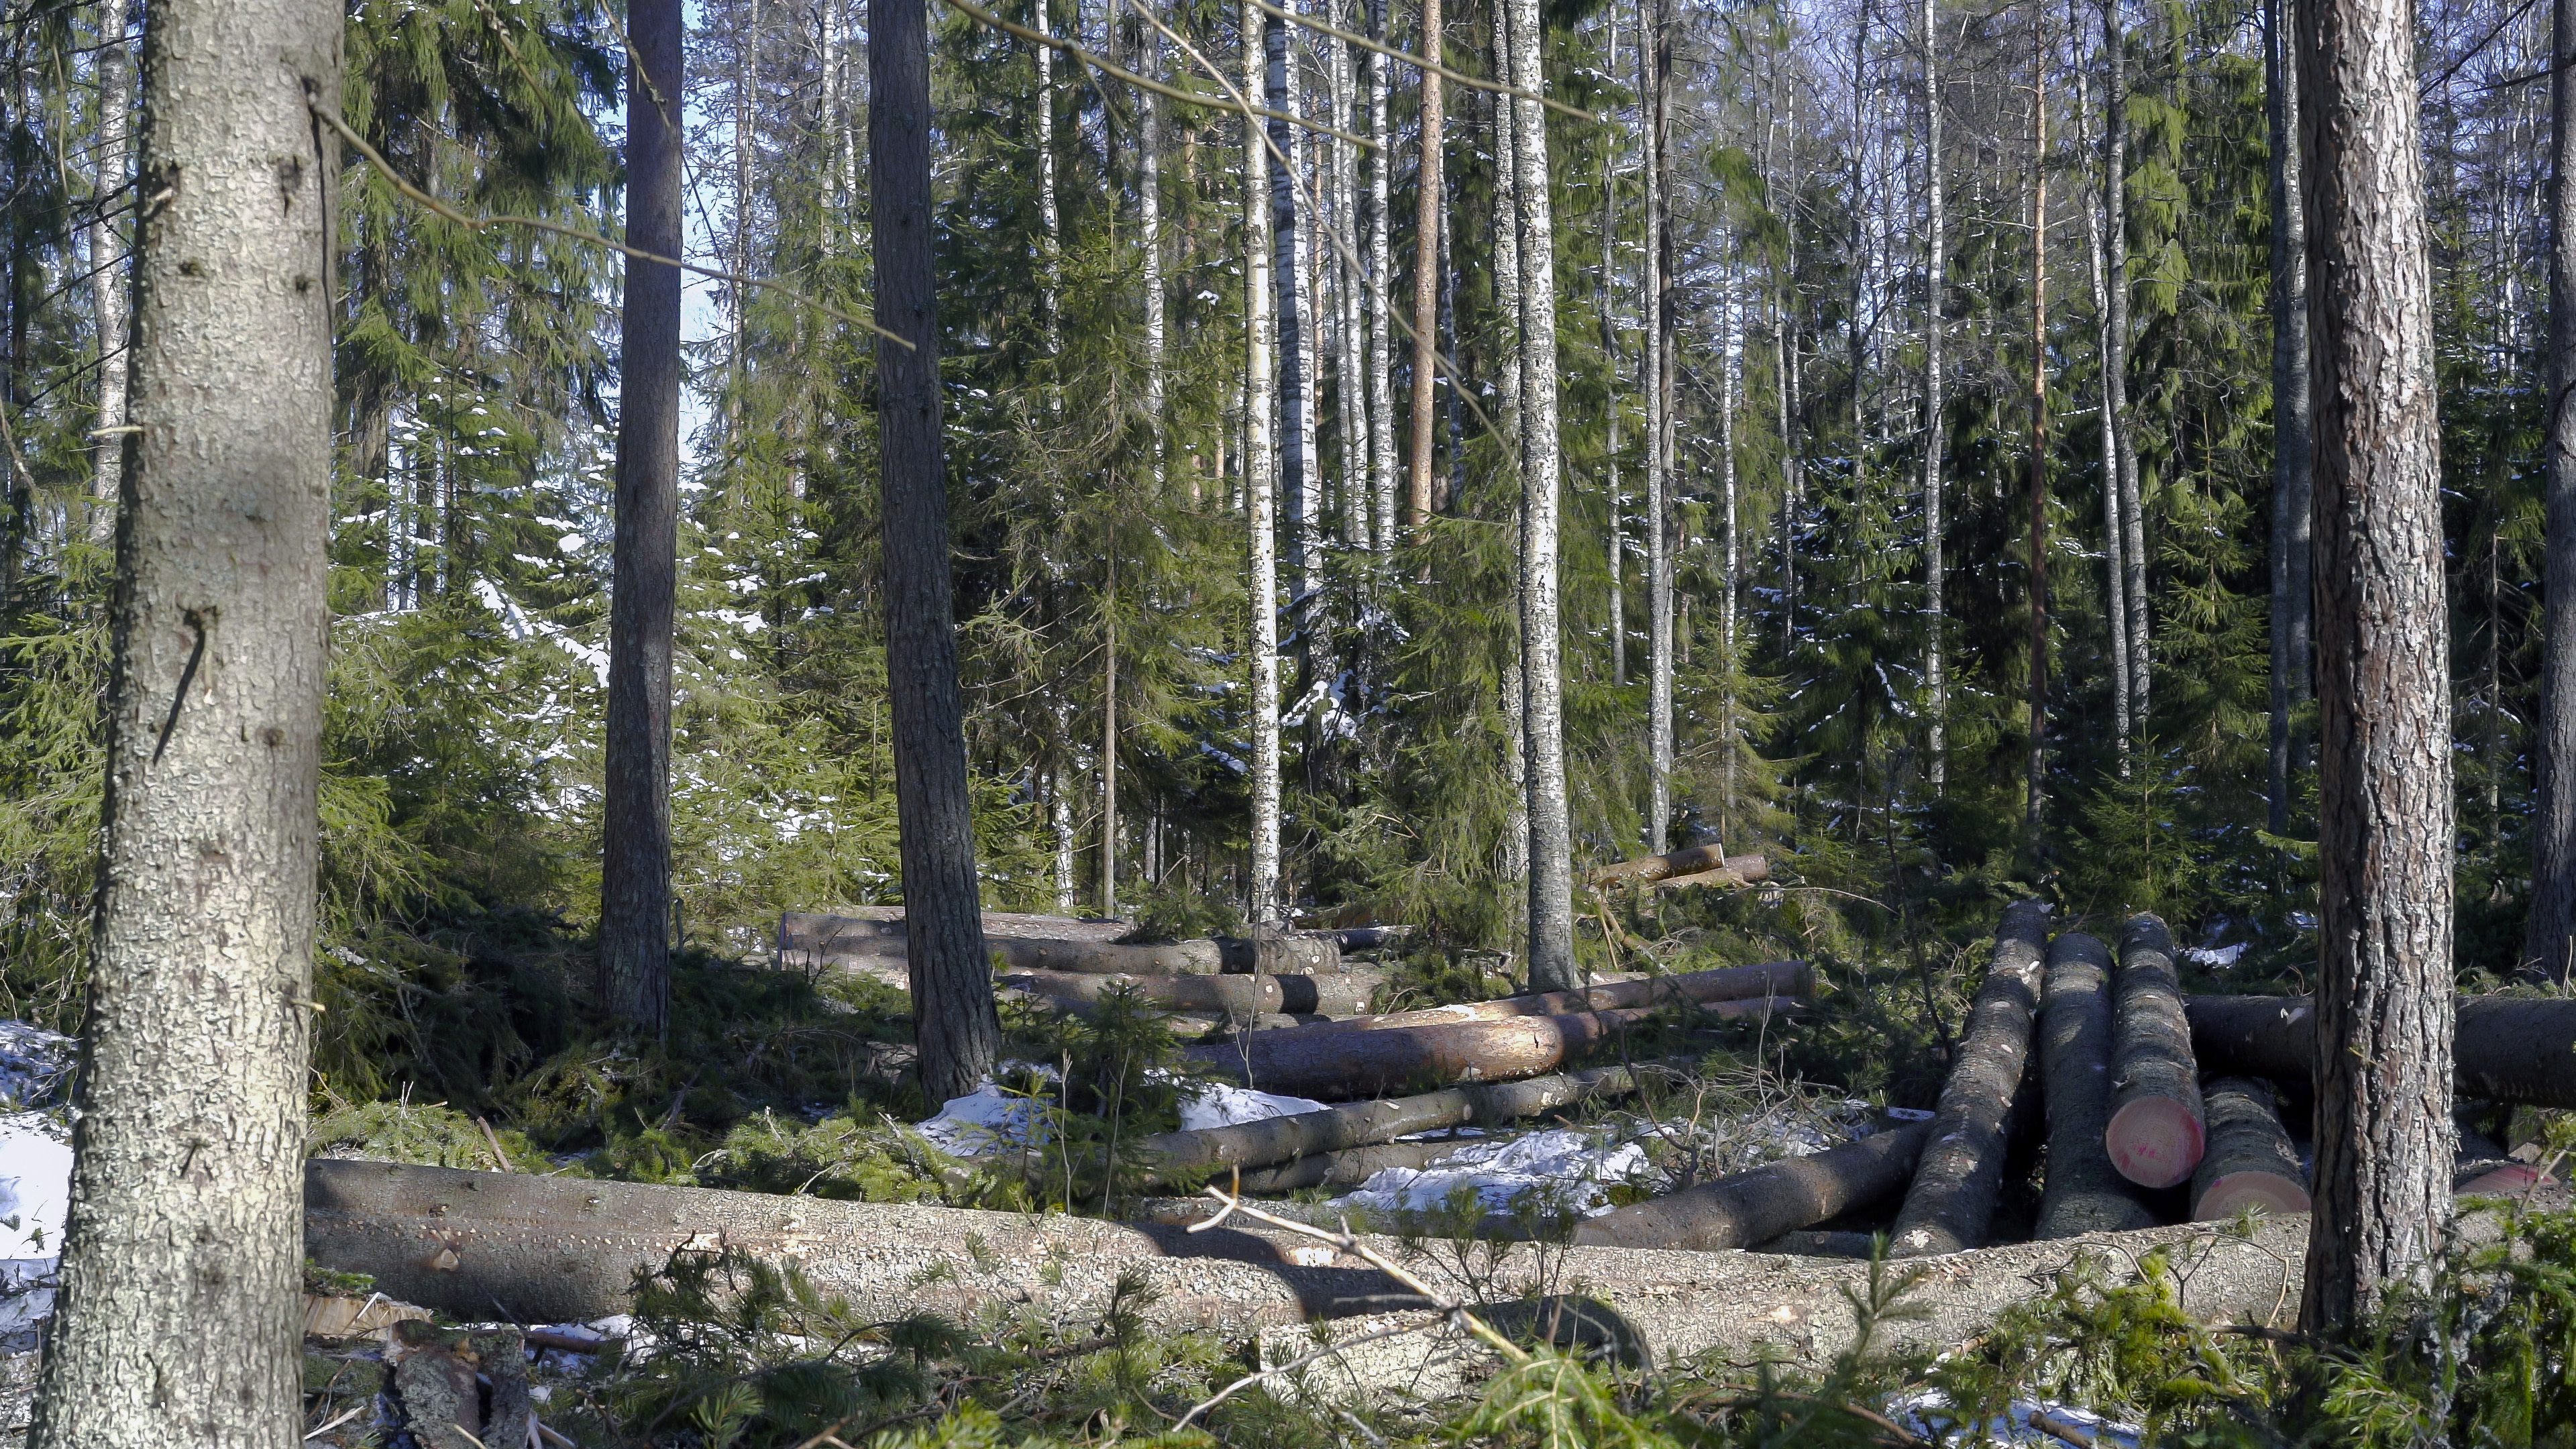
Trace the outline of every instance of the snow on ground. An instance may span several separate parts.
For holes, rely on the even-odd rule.
[[[50,1103],[66,1083],[76,1057],[77,1043],[71,1038],[17,1020],[0,1021],[0,1096],[27,1108]]]
[[[1377,1173],[1333,1205],[1396,1212],[1425,1212],[1441,1208],[1455,1191],[1471,1190],[1482,1212],[1511,1212],[1525,1194],[1540,1193],[1545,1204],[1591,1216],[1610,1211],[1609,1187],[1655,1176],[1644,1147],[1635,1142],[1601,1143],[1592,1133],[1550,1128],[1506,1142],[1471,1142],[1423,1169],[1389,1168]]]
[[[2010,1401],[2005,1414],[1982,1424],[1984,1442],[2007,1446],[2041,1446],[2045,1449],[2064,1449],[2068,1444],[2091,1443],[2106,1449],[2138,1449],[2144,1436],[2142,1427],[2115,1421],[2086,1409],[2054,1402],[2017,1399]],[[1945,1397],[1937,1390],[1926,1389],[1894,1397],[1886,1406],[1889,1417],[1912,1432],[1937,1442],[1972,1441],[1980,1436],[1955,1422]]]
[[[1261,1092],[1220,1083],[1202,1085],[1180,1103],[1180,1125],[1182,1130],[1205,1130],[1306,1113],[1327,1110],[1325,1104],[1308,1099]]]
[[[0,1117],[0,1344],[19,1338],[51,1315],[73,1154],[60,1124],[41,1112]]]
[[[1043,1113],[1051,1102],[1042,1085],[1057,1075],[1049,1068],[1006,1063],[1002,1076],[1034,1083],[1030,1089],[1012,1089],[988,1080],[976,1093],[944,1102],[940,1112],[916,1127],[935,1146],[957,1157],[978,1156],[1008,1146],[1042,1146],[1049,1140]],[[1216,1128],[1325,1109],[1324,1104],[1312,1100],[1248,1090],[1225,1084],[1190,1084],[1179,1106],[1183,1130]]]

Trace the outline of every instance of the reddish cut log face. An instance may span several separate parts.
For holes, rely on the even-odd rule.
[[[2301,1184],[2271,1171],[2251,1170],[2222,1175],[2213,1182],[2194,1205],[2193,1218],[2202,1221],[2228,1220],[2249,1207],[2270,1215],[2308,1212],[2311,1208],[2310,1195]]]
[[[2457,1191],[2462,1195],[2485,1195],[2518,1196],[2555,1181],[2537,1167],[2521,1164],[2498,1167],[2461,1186]]]
[[[2190,1180],[2205,1151],[2204,1126],[2185,1104],[2165,1097],[2146,1097],[2131,1101],[2113,1116],[2105,1132],[2105,1146],[2115,1168],[2130,1181],[2149,1188],[2167,1188]]]

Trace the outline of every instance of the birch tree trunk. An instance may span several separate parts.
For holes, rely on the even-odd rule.
[[[1248,115],[1244,119],[1244,273],[1247,352],[1241,473],[1249,535],[1250,716],[1251,732],[1248,918],[1258,928],[1280,919],[1281,766],[1277,559],[1273,515],[1278,480],[1272,416],[1281,396],[1275,385],[1273,359],[1276,340],[1271,309],[1275,294],[1271,164],[1260,123]],[[1248,96],[1263,84],[1265,46],[1256,47],[1253,36],[1269,40],[1260,10],[1248,0],[1242,10],[1244,89]]]
[[[1058,192],[1055,126],[1054,48],[1041,44],[1034,46],[1038,82],[1036,101],[1038,200],[1042,238],[1040,311],[1046,355],[1050,361],[1061,355],[1061,221]],[[1032,24],[1040,33],[1052,35],[1051,0],[1032,0]],[[1061,407],[1061,379],[1050,377],[1045,396],[1051,414]]]
[[[1529,825],[1529,981],[1532,990],[1570,989],[1579,984],[1573,949],[1571,841],[1563,744],[1558,560],[1560,467],[1553,234],[1544,110],[1535,99],[1513,99],[1521,281],[1522,503],[1520,608]],[[1527,95],[1543,87],[1541,0],[1507,0],[1511,82]]]
[[[1643,834],[1648,853],[1663,851],[1670,820],[1674,730],[1674,647],[1671,470],[1675,330],[1671,294],[1672,245],[1670,144],[1671,16],[1667,0],[1641,0],[1639,52],[1643,133],[1645,292],[1646,493],[1645,518],[1649,628],[1649,801]]]
[[[668,795],[678,508],[681,280],[676,267],[628,259],[624,275],[603,814],[604,849],[599,950],[600,995],[608,1014],[657,1033],[665,1026],[669,995],[670,831]],[[673,258],[682,254],[684,22],[678,0],[646,0],[630,9],[626,205],[628,242],[641,250]],[[451,559],[446,587],[457,587]]]
[[[1336,278],[1338,329],[1336,404],[1342,448],[1340,475],[1345,543],[1357,549],[1372,549],[1373,482],[1368,464],[1373,452],[1365,369],[1364,272],[1352,263],[1364,260],[1365,232],[1361,216],[1358,148],[1335,138],[1328,143],[1334,160],[1334,246],[1323,270]],[[1359,79],[1350,44],[1329,39],[1332,124],[1347,129],[1354,125]],[[1343,28],[1352,28],[1348,0],[1337,0],[1332,21]]]
[[[1368,135],[1374,148],[1369,152],[1365,254],[1367,330],[1366,399],[1369,415],[1369,468],[1373,549],[1383,561],[1393,550],[1396,526],[1397,473],[1392,373],[1390,202],[1389,86],[1386,56],[1371,50],[1363,58],[1368,110]],[[1368,34],[1382,45],[1387,40],[1386,0],[1366,0]]]
[[[2321,859],[2314,1206],[2301,1318],[2312,1332],[2358,1324],[2393,1295],[2426,1284],[2451,1213],[2453,988],[2453,797],[2433,316],[2413,24],[2410,0],[2302,0],[2298,29],[2316,440],[2313,502],[2318,634]]]
[[[128,146],[133,76],[125,40],[126,0],[103,0],[100,9],[101,46],[94,59],[99,96],[93,196],[95,209],[88,228],[90,286],[97,333],[98,383],[92,490],[87,536],[101,545],[112,541],[124,457],[123,434],[112,431],[125,425],[129,360],[124,353],[128,338],[127,282],[122,258],[125,248],[112,214],[123,205],[129,170]]]
[[[1307,477],[1312,455],[1313,421],[1309,412],[1301,299],[1303,271],[1297,243],[1297,199],[1302,173],[1301,129],[1276,116],[1267,123],[1270,144],[1285,165],[1263,164],[1270,177],[1272,263],[1277,357],[1278,471],[1291,615],[1301,637],[1311,587]],[[1266,16],[1263,28],[1267,106],[1281,116],[1297,114],[1295,76],[1285,22]]]
[[[1524,359],[1518,342],[1522,323],[1518,154],[1518,116],[1506,98],[1489,93],[1485,96],[1494,168],[1490,239],[1492,253],[1490,274],[1498,334],[1491,343],[1497,363],[1497,415],[1494,419],[1510,447],[1518,447]],[[1508,0],[1491,0],[1493,75],[1509,76]]]
[[[1604,492],[1608,586],[1607,610],[1614,687],[1624,689],[1629,683],[1626,619],[1624,510],[1619,465],[1623,443],[1621,427],[1623,412],[1615,381],[1625,351],[1619,344],[1615,305],[1619,259],[1619,223],[1616,153],[1605,155],[1603,170],[1603,257],[1596,293],[1605,369],[1606,446]],[[1617,12],[1614,6],[1606,17],[1606,72],[1617,75]]]
[[[1167,321],[1163,257],[1161,175],[1162,115],[1161,98],[1149,92],[1139,98],[1142,109],[1139,139],[1138,206],[1146,352],[1145,401],[1151,435],[1151,474],[1155,499],[1161,501],[1167,474],[1165,354]],[[1162,34],[1148,26],[1141,40],[1143,52],[1139,57],[1145,74],[1159,79]]]
[[[107,781],[60,1291],[39,1377],[31,1443],[43,1449],[135,1449],[172,1443],[290,1449],[301,1437],[300,1308],[306,1072],[316,925],[317,795],[325,687],[332,436],[332,182],[342,158],[307,108],[339,109],[344,11],[320,0],[157,0],[144,39],[141,171],[164,186],[139,223],[133,415],[141,431],[126,438],[107,706]]]
[[[1445,200],[1443,165],[1444,102],[1441,75],[1426,67],[1421,75],[1414,284],[1408,525],[1419,535],[1433,507],[1434,419],[1440,277],[1444,270],[1439,239]],[[1423,0],[1421,44],[1423,57],[1436,65],[1442,63],[1442,0]]]
[[[2035,863],[2042,857],[2046,791],[2046,743],[2048,674],[2048,430],[2046,331],[2047,212],[2047,49],[2045,20],[2035,18],[2034,115],[2034,152],[2032,162],[2032,210],[2033,258],[2030,347],[2029,514],[2028,750],[2025,827],[2027,856]]]
[[[2130,774],[2131,690],[2125,587],[2123,514],[2118,483],[2118,425],[2106,381],[2099,409],[2102,461],[2106,577],[2105,612],[2109,623],[2115,742],[2122,779]],[[2109,307],[2101,211],[2096,206],[2085,207],[2089,272],[2101,354],[2109,356]],[[2076,112],[2079,128],[2090,128],[2085,75],[2079,67],[2076,76],[2077,98]],[[2089,144],[2079,130],[2079,153]]]
[[[877,348],[886,647],[911,995],[921,1084],[932,1101],[964,1096],[990,1077],[1000,1038],[983,934],[956,656],[935,286],[927,17],[920,0],[869,0],[870,165],[877,320],[912,342],[910,349],[880,338]]]
[[[2525,964],[2563,983],[2576,971],[2576,0],[2554,0],[2550,217],[2550,294],[2544,487],[2546,507],[2545,615],[2540,714],[2533,747],[2539,795],[2531,829],[2534,845],[2533,897],[2524,950]]]
[[[2120,0],[2103,0],[2103,30],[2107,64],[2104,196],[2104,219],[2109,308],[2104,369],[2116,441],[2126,583],[2127,641],[2133,725],[2143,741],[2151,730],[2150,615],[2146,590],[2145,536],[2136,449],[2128,427],[2127,359],[2130,324],[2125,191],[2128,88],[2124,29],[2119,12]]]
[[[1928,778],[1935,796],[1942,794],[1946,783],[1945,554],[1943,499],[1944,455],[1947,441],[1944,350],[1948,277],[1946,242],[1946,207],[1937,0],[1922,0],[1922,39],[1926,136],[1925,167],[1927,200],[1924,443],[1923,487],[1926,607],[1925,677],[1928,694]]]

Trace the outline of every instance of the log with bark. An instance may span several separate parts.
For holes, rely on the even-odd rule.
[[[2491,995],[2462,997],[2457,1001],[2454,1064],[2456,1093],[2465,1097],[2557,1108],[2576,1107],[2576,999]],[[2185,1002],[2196,1054],[2208,1069],[2303,1084],[2312,1077],[2315,1045],[2314,1003],[2309,997],[2200,996]]]
[[[2168,930],[2161,918],[2143,912],[2130,918],[2123,930],[2115,997],[2112,1097],[2104,1144],[2114,1167],[2130,1181],[2152,1189],[2168,1188],[2190,1180],[2202,1157],[2206,1140],[2203,1101]]]
[[[1358,1018],[1332,1023],[1335,1029],[1364,1030],[1689,1003],[1704,1006],[1720,1016],[1760,1016],[1774,1004],[1803,999],[1812,993],[1813,972],[1805,962],[1791,961],[1618,982],[1576,990],[1509,997]]]
[[[1025,971],[1006,974],[997,979],[1000,986],[1068,1005],[1092,1005],[1115,993],[1125,992],[1156,1006],[1248,1016],[1284,1011],[1282,978],[1265,976],[1100,974],[1046,971]]]
[[[662,1270],[675,1250],[732,1248],[800,1267],[810,1281],[870,1322],[930,1312],[966,1320],[994,1305],[1038,1304],[1062,1321],[1089,1321],[1110,1303],[1122,1278],[1141,1278],[1151,1293],[1136,1302],[1148,1334],[1211,1333],[1232,1346],[1252,1339],[1284,1360],[1311,1349],[1310,1321],[1339,1318],[1343,1337],[1428,1324],[1434,1315],[1377,1272],[1315,1243],[1226,1227],[1203,1234],[1090,1220],[326,1160],[305,1164],[305,1251],[323,1269],[371,1274],[385,1295],[469,1320],[502,1313],[525,1322],[580,1321],[629,1310],[637,1273]],[[1848,1292],[1866,1287],[1870,1265],[1832,1259],[1515,1245],[1469,1264],[1407,1254],[1395,1239],[1369,1241],[1426,1275],[1439,1290],[1479,1297],[1476,1282],[1580,1281],[1664,1363],[1716,1350],[1735,1358],[1773,1348],[1797,1363],[1820,1367],[1852,1342]],[[2186,1310],[2201,1319],[2271,1321],[2284,1294],[2295,1304],[2306,1219],[2267,1219],[2251,1242],[2197,1227],[2062,1243],[2015,1245],[1957,1257],[1907,1296],[1922,1316],[1880,1324],[1882,1351],[1933,1350],[1966,1341],[2082,1256],[2127,1264],[2159,1245],[2191,1241],[2194,1269],[2180,1286]],[[1422,1387],[1425,1362],[1455,1359],[1456,1342],[1419,1334],[1354,1349],[1333,1371],[1369,1392]]]
[[[1510,1081],[1538,1075],[1610,1042],[1654,1015],[1652,1008],[1412,1026],[1364,1031],[1306,1029],[1253,1034],[1233,1043],[1186,1047],[1184,1059],[1244,1085],[1267,1091],[1344,1101],[1465,1083]]]
[[[1726,856],[1720,846],[1709,845],[1628,860],[1594,870],[1591,882],[1597,887],[1619,882],[1657,882],[1668,878],[1724,871],[1731,872],[1741,883],[1767,880],[1767,858],[1760,855]]]
[[[2109,951],[2093,936],[2069,931],[2054,942],[2049,955],[2041,1031],[2043,1081],[2047,1126],[2047,1161],[2042,1203],[2034,1238],[2053,1239],[2091,1232],[2136,1230],[2154,1225],[2157,1217],[2136,1188],[2117,1172],[2103,1143],[2110,1110],[2110,1062],[2113,1028]]]
[[[2268,1214],[2305,1213],[2310,1207],[2304,1171],[2279,1117],[2274,1093],[2267,1083],[2244,1077],[2213,1078],[2202,1091],[2207,1113],[2208,1150],[2197,1166],[2191,1187],[2192,1215],[2196,1220],[2226,1220],[2251,1206]]]
[[[1146,1160],[1157,1164],[1149,1180],[1164,1180],[1188,1170],[1215,1167],[1261,1168],[1318,1155],[1390,1142],[1398,1137],[1468,1125],[1492,1126],[1576,1104],[1590,1098],[1622,1095],[1635,1091],[1644,1068],[1616,1065],[1507,1083],[1455,1087],[1414,1096],[1367,1101],[1225,1127],[1165,1133],[1146,1137],[1138,1145]]]
[[[1581,1221],[1574,1229],[1573,1240],[1578,1245],[1717,1251],[1765,1242],[1896,1194],[1906,1183],[1932,1132],[1932,1123],[1916,1121],[1824,1152],[1785,1160]]]
[[[1218,975],[1229,970],[1224,944],[1209,939],[1157,944],[1136,944],[1032,938],[999,938],[988,943],[993,953],[1011,970],[1110,975]]]
[[[1476,1139],[1442,1139],[1429,1141],[1388,1143],[1351,1148],[1306,1157],[1242,1172],[1237,1182],[1243,1192],[1273,1194],[1319,1187],[1342,1189],[1356,1188],[1380,1171],[1396,1168],[1419,1170]]]
[[[2039,901],[2020,901],[2005,908],[1986,977],[1978,993],[1933,1122],[1930,1138],[1891,1234],[1890,1256],[1905,1257],[1955,1253],[1983,1246],[2001,1184],[2015,1097],[2023,1082],[2044,980],[2049,907]]]
[[[1304,975],[1327,975],[1344,971],[1338,931],[1309,934],[1283,934],[1216,938],[1226,972]]]
[[[789,960],[800,955],[830,959],[845,956],[904,956],[906,933],[903,907],[850,907],[839,913],[782,912],[776,946]],[[982,917],[987,940],[1026,938],[1114,942],[1135,929],[1128,921],[986,911]]]

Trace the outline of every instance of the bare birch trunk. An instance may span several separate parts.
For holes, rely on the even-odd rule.
[[[1271,162],[1260,125],[1248,115],[1244,122],[1244,276],[1247,349],[1242,480],[1249,535],[1250,715],[1251,728],[1249,865],[1247,915],[1257,930],[1280,918],[1281,779],[1278,574],[1273,515],[1278,482],[1272,411],[1280,400],[1272,369],[1276,340],[1271,310],[1275,294]],[[1261,86],[1265,71],[1262,12],[1247,0],[1242,9],[1244,88],[1247,96]]]
[[[1521,632],[1529,812],[1529,980],[1533,990],[1569,989],[1580,984],[1573,950],[1571,845],[1563,740],[1558,554],[1560,465],[1553,235],[1544,108],[1534,99],[1513,99],[1521,280],[1522,427]],[[1541,0],[1508,0],[1510,76],[1525,94],[1543,86]]]
[[[2395,1295],[2427,1284],[2451,1214],[2454,814],[2433,315],[2412,8],[2408,0],[2303,0],[2298,28],[2316,435],[2314,507],[2320,710],[2320,950],[2316,1069],[2315,1208],[2302,1301],[2302,1325],[2324,1331],[2360,1323]]]
[[[2540,717],[2533,748],[2539,791],[2531,828],[2535,855],[2532,903],[2524,952],[2526,964],[2563,983],[2576,971],[2576,0],[2554,0],[2553,21],[2551,238],[2545,482],[2546,530],[2544,657]]]
[[[1518,343],[1522,314],[1517,155],[1518,150],[1516,110],[1503,96],[1485,95],[1494,168],[1489,236],[1492,249],[1490,274],[1498,333],[1492,343],[1498,365],[1496,422],[1509,446],[1517,447],[1523,386],[1523,356]],[[1508,0],[1489,0],[1492,19],[1491,43],[1494,75],[1509,75]]]
[[[1925,554],[1925,677],[1929,697],[1927,743],[1929,781],[1936,797],[1943,793],[1946,782],[1947,686],[1944,647],[1945,625],[1944,453],[1947,441],[1944,350],[1948,277],[1946,242],[1946,207],[1937,0],[1922,0],[1927,205],[1924,444],[1923,494]]]
[[[2029,695],[2025,833],[2027,850],[2033,863],[2042,858],[2046,787],[2046,742],[2048,671],[2047,515],[2048,493],[2048,435],[2046,326],[2047,216],[2046,21],[2035,21],[2034,111],[2034,152],[2032,162],[2032,207],[2033,259],[2030,348],[2032,386],[2029,443]]]
[[[124,449],[99,875],[60,1289],[39,1377],[31,1443],[43,1449],[137,1449],[174,1443],[290,1449],[302,1436],[299,1319],[306,1072],[316,925],[317,795],[326,675],[332,428],[332,184],[343,159],[307,108],[339,109],[343,10],[321,0],[157,0],[144,37],[141,171],[164,185],[138,227],[133,433]]]
[[[1268,122],[1269,143],[1285,165],[1263,164],[1270,177],[1272,263],[1277,357],[1278,473],[1291,616],[1301,640],[1311,586],[1310,528],[1308,484],[1313,442],[1302,306],[1304,271],[1298,245],[1298,193],[1302,176],[1302,129],[1276,117]],[[1286,115],[1297,114],[1296,77],[1285,21],[1265,16],[1263,29],[1266,102],[1272,111]]]
[[[1664,850],[1670,821],[1674,730],[1674,647],[1672,525],[1673,396],[1675,330],[1671,292],[1672,245],[1670,144],[1671,16],[1666,0],[1641,0],[1639,57],[1644,149],[1645,267],[1644,383],[1647,417],[1645,526],[1649,625],[1649,800],[1643,835],[1648,852]]]
[[[1038,84],[1036,102],[1038,200],[1042,237],[1040,312],[1046,358],[1051,362],[1061,354],[1061,225],[1055,139],[1056,98],[1053,47],[1034,45]],[[1041,33],[1052,35],[1051,0],[1032,0],[1032,24]],[[1050,376],[1045,393],[1050,414],[1061,408],[1061,379]]]
[[[2103,474],[2103,504],[2106,571],[2106,613],[2110,630],[2114,736],[2121,778],[2129,777],[2132,711],[2125,589],[2123,511],[2120,506],[2118,422],[2106,380],[2099,409]],[[2089,205],[2085,210],[2090,278],[2102,357],[2108,359],[2109,306],[2101,211]],[[2076,75],[2078,128],[2090,127],[2085,77],[2080,67]],[[2079,129],[2079,153],[2088,143]]]
[[[90,284],[97,333],[98,393],[88,537],[99,544],[112,541],[124,456],[123,434],[116,431],[126,423],[129,360],[126,356],[128,285],[122,258],[125,247],[112,213],[125,204],[129,165],[128,149],[133,77],[125,38],[126,0],[104,0],[100,7],[101,46],[95,58],[99,113],[95,153],[94,213],[88,228]]]
[[[2127,367],[2130,322],[2125,190],[2126,184],[2127,94],[2126,33],[2119,14],[2120,0],[2103,0],[2103,29],[2107,63],[2104,199],[2109,316],[2104,371],[2116,438],[2126,586],[2124,592],[2133,726],[2143,743],[2151,731],[2151,621],[2146,585],[2145,536],[2137,456],[2128,425]]]
[[[1138,180],[1139,232],[1146,350],[1145,402],[1151,434],[1151,472],[1155,500],[1162,500],[1167,476],[1165,352],[1167,335],[1161,184],[1162,99],[1148,92],[1139,98],[1142,110],[1138,142],[1140,174]],[[1158,78],[1161,68],[1161,34],[1149,27],[1142,39],[1144,50],[1139,58],[1145,74]]]
[[[1371,543],[1381,560],[1392,553],[1396,529],[1397,471],[1392,366],[1390,199],[1390,149],[1388,60],[1373,50],[1364,57],[1369,137],[1374,148],[1367,157],[1368,174],[1365,266],[1366,278],[1367,350],[1365,389],[1369,418],[1369,471],[1372,520]],[[1386,0],[1365,0],[1369,35],[1382,44],[1386,42]]]

